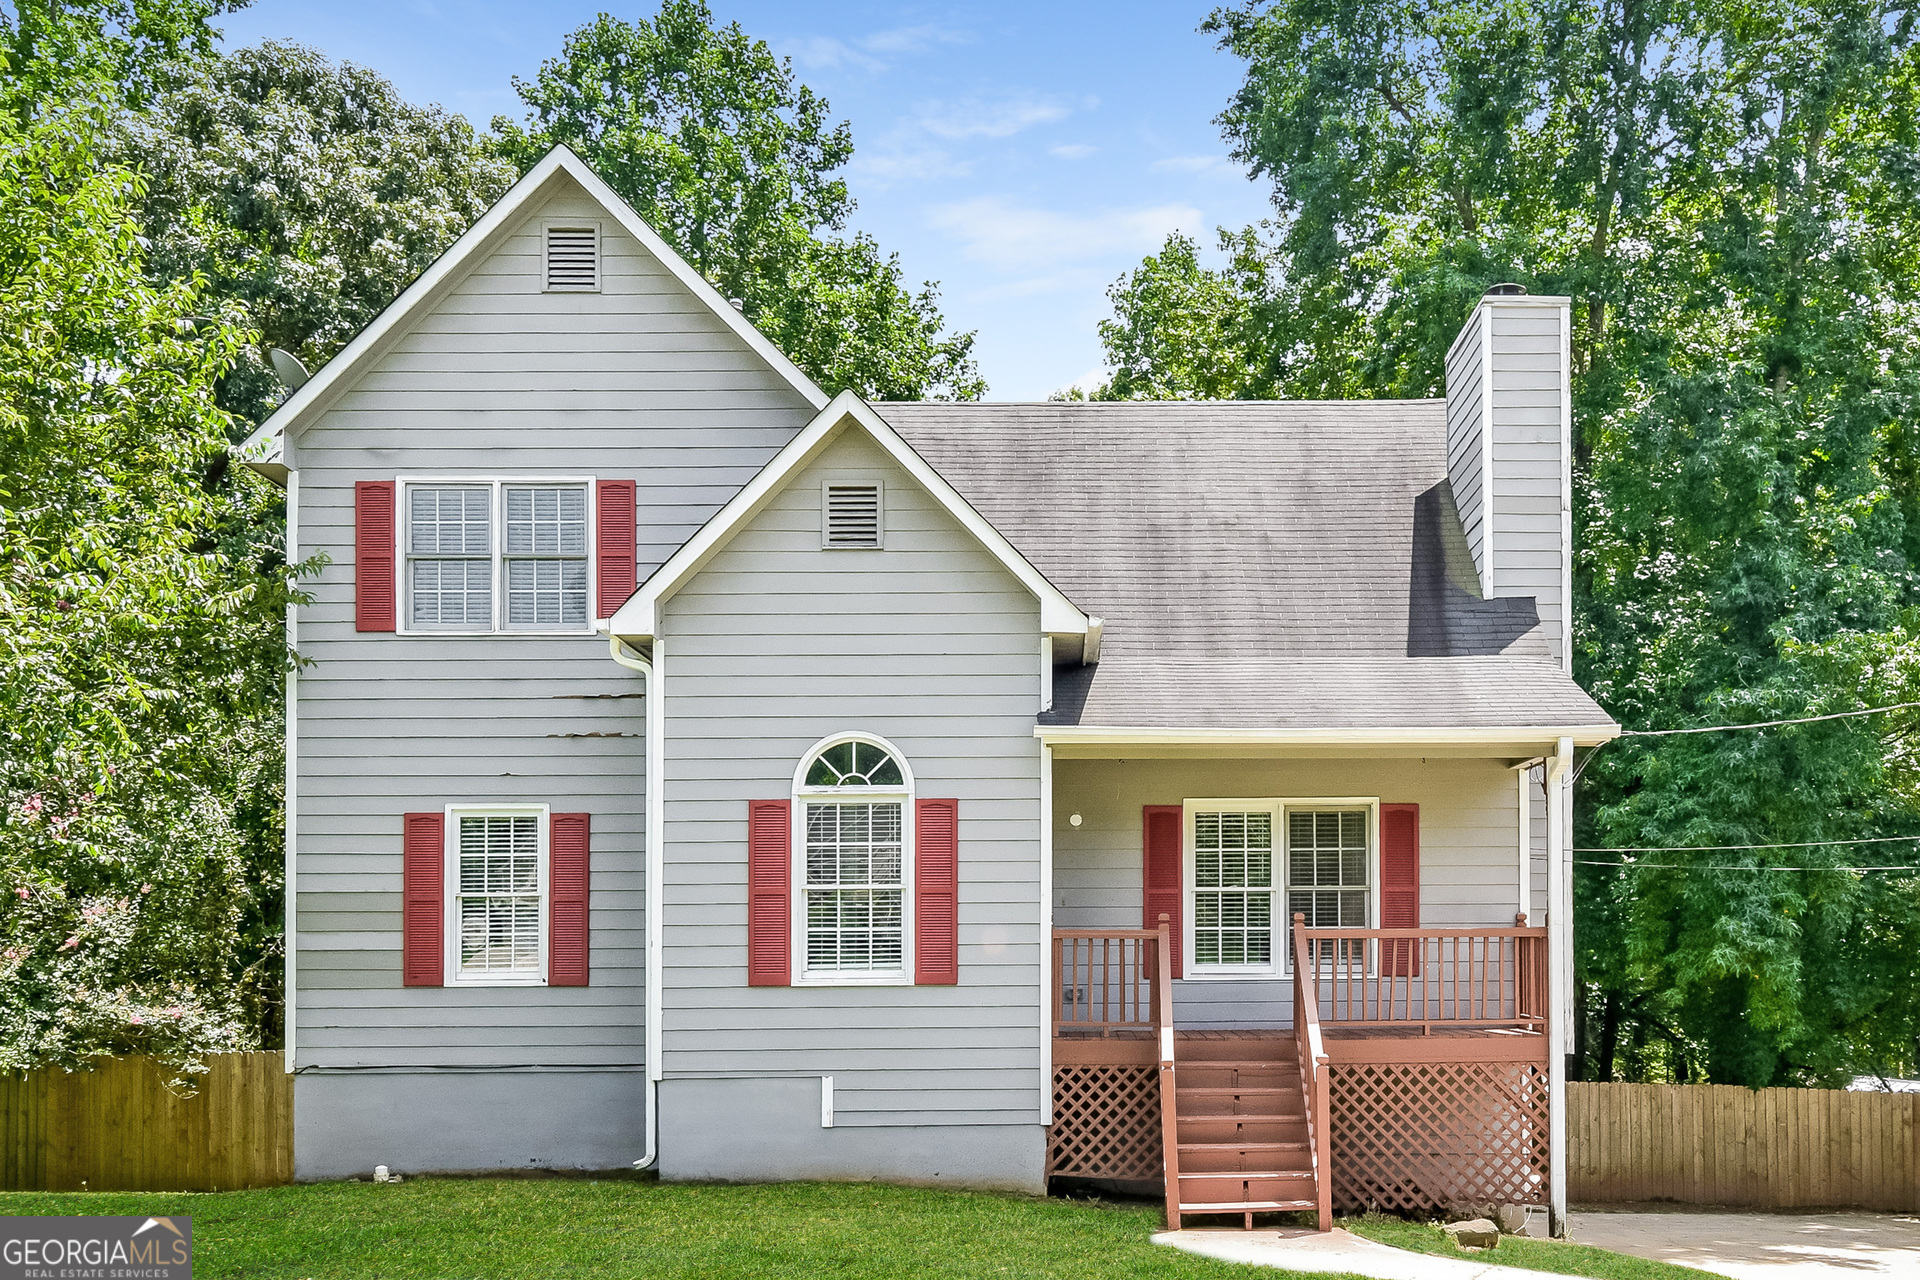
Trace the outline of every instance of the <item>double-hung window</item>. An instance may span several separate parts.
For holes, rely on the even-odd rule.
[[[585,482],[406,482],[402,509],[405,521],[405,630],[464,632],[583,632],[590,629],[589,564],[589,485]]]
[[[488,983],[545,981],[547,818],[543,811],[454,811],[452,819],[448,921],[455,979]]]
[[[1374,803],[1370,800],[1262,800],[1189,801],[1187,807],[1186,888],[1189,906],[1190,975],[1274,976],[1291,968],[1292,916],[1303,913],[1308,927],[1370,927],[1373,921]],[[1352,958],[1364,956],[1364,943],[1354,943]]]
[[[804,853],[799,869],[802,981],[905,981],[908,977],[909,814],[911,810],[911,783],[899,761],[883,745],[865,740],[840,741],[821,750],[804,765],[796,805]]]

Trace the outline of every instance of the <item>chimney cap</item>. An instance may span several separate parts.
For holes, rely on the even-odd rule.
[[[1482,296],[1489,297],[1511,297],[1526,296],[1529,290],[1523,285],[1512,282],[1502,282],[1491,285],[1485,290]]]

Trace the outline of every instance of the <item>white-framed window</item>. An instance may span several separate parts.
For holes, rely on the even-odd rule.
[[[593,484],[589,478],[441,479],[403,477],[400,482],[400,631],[404,633],[485,634],[500,632],[568,634],[591,633],[594,610],[592,562],[594,551]]]
[[[803,757],[794,782],[794,894],[795,980],[799,985],[904,984],[912,981],[912,868],[913,778],[903,755],[887,741],[867,734],[841,734],[822,740]]]
[[[449,985],[545,985],[547,978],[549,814],[545,805],[447,807],[446,828],[446,931],[447,981]]]
[[[1378,801],[1372,797],[1189,800],[1185,806],[1186,973],[1190,977],[1270,977],[1291,972],[1291,920],[1294,912],[1304,913],[1309,927],[1373,927],[1377,915]]]

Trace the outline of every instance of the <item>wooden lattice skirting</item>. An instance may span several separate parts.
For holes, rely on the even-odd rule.
[[[1060,1065],[1054,1070],[1054,1114],[1049,1136],[1047,1175],[1104,1179],[1159,1179],[1163,1171],[1158,1069],[1152,1065]]]
[[[1543,1064],[1509,1062],[1336,1063],[1331,1070],[1333,1201],[1341,1211],[1383,1210],[1420,1212],[1500,1204],[1542,1205],[1548,1202],[1549,1146],[1548,1074]]]

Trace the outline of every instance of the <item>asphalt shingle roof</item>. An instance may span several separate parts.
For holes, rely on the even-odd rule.
[[[1531,599],[1482,600],[1446,477],[1443,401],[878,404],[876,410],[1051,581],[1084,610],[1107,620],[1099,663],[1060,670],[1047,723],[1137,727],[1237,728],[1486,727],[1600,725],[1611,719],[1552,662]]]

